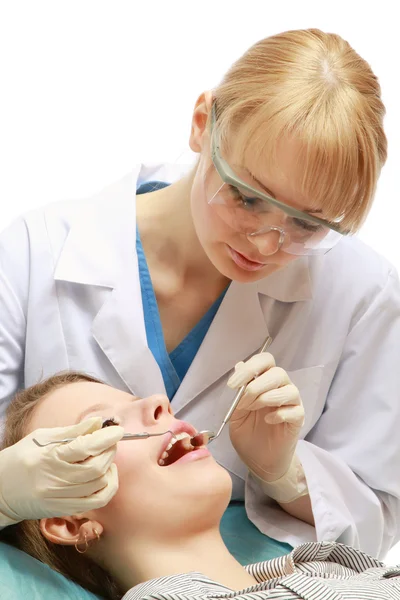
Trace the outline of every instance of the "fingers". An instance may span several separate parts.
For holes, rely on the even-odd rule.
[[[72,426],[48,428],[41,428],[36,430],[30,434],[30,437],[36,438],[42,443],[61,440],[67,438],[74,438],[82,435],[89,434],[101,429],[103,421],[101,417],[92,417]]]
[[[104,476],[108,471],[114,461],[116,450],[115,445],[109,449],[104,451],[99,455],[94,457],[90,457],[83,462],[73,463],[64,462],[59,465],[58,478],[71,485],[82,484],[94,481],[100,477]]]
[[[299,389],[291,383],[286,371],[276,367],[249,383],[243,396],[236,410],[258,410],[267,407],[275,407],[285,405],[301,405],[301,399]]]
[[[106,488],[105,487],[95,494],[91,495],[88,499],[88,506],[86,510],[91,510],[101,508],[107,505],[117,492],[119,486],[117,466],[116,468],[115,462],[111,467],[108,475]]]
[[[56,501],[60,508],[59,514],[74,514],[100,508],[106,506],[115,495],[118,490],[119,483],[118,480],[118,471],[114,462],[105,476],[89,484],[76,486],[67,486],[56,493],[58,497]],[[52,493],[53,498],[57,496]]]
[[[230,388],[235,389],[247,384],[261,373],[267,371],[275,366],[275,361],[273,356],[269,353],[261,353],[254,356],[247,361],[238,363],[235,367],[235,373],[230,378],[227,383]]]
[[[113,473],[116,467],[115,463],[111,463],[110,467],[106,472],[101,474],[101,476],[89,481],[83,481],[80,483],[71,483],[70,480],[62,481],[56,481],[53,489],[49,488],[46,494],[54,498],[83,498],[88,497],[98,492],[108,485],[111,473]]]
[[[286,423],[290,426],[292,426],[296,429],[300,429],[303,425],[305,416],[304,409],[302,405],[298,405],[294,406],[288,406],[280,407],[273,411],[267,414],[264,418],[265,422],[269,424],[277,424]]]
[[[124,433],[124,429],[118,425],[101,429],[87,435],[82,435],[71,442],[54,447],[52,450],[60,461],[71,463],[75,463],[83,461],[92,456],[97,456],[117,443],[122,437]]]

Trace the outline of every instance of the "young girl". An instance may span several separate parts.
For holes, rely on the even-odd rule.
[[[230,555],[219,534],[219,522],[231,496],[231,480],[226,470],[217,464],[206,447],[193,448],[188,440],[197,432],[191,425],[173,418],[167,396],[158,395],[140,400],[84,375],[72,372],[56,376],[19,394],[9,408],[5,431],[5,446],[21,441],[34,450],[35,442],[46,443],[51,427],[63,427],[97,416],[118,440],[124,431],[158,433],[170,430],[167,435],[143,440],[119,442],[115,458],[119,474],[119,489],[110,503],[103,508],[76,514],[23,522],[4,530],[3,538],[96,593],[109,598],[139,598],[152,595],[177,594],[186,598],[224,596],[236,591],[240,597],[248,592],[260,592],[259,598],[278,597],[270,592],[270,588],[299,590],[306,585],[311,595],[339,585],[345,594],[354,588],[354,580],[349,584],[341,580],[373,567],[378,569],[369,573],[370,581],[359,589],[358,599],[363,599],[363,592],[376,594],[385,589],[384,575],[386,571],[378,561],[344,547],[331,544],[309,544],[296,550],[288,557],[244,568]],[[400,598],[400,579],[390,585],[394,598]],[[63,453],[63,444],[47,447],[47,453]],[[332,577],[336,582],[325,584],[323,577]],[[90,463],[89,459],[81,464],[83,470]],[[323,578],[314,582],[307,579],[318,576]]]
[[[350,548],[332,543],[312,543],[301,546],[288,556],[243,568],[226,549],[219,532],[220,520],[231,496],[231,480],[225,469],[218,465],[205,447],[192,448],[188,439],[196,432],[192,425],[173,418],[167,396],[159,395],[140,400],[84,375],[72,372],[55,376],[20,393],[10,405],[5,431],[5,446],[19,442],[35,450],[35,440],[45,444],[52,427],[65,427],[92,417],[111,429],[115,440],[120,439],[124,432],[172,433],[143,440],[119,441],[115,459],[119,474],[119,490],[105,508],[80,513],[23,522],[5,529],[2,535],[4,539],[69,577],[95,593],[108,598],[129,600],[147,597],[160,598],[171,597],[197,599],[230,596],[268,598],[297,598],[336,597],[335,589],[342,599],[353,598],[357,588],[357,599],[382,597],[388,590],[392,599],[400,598],[400,572],[386,569],[378,561]],[[65,445],[46,446],[48,453],[64,453]],[[82,469],[89,467],[89,459],[81,464]],[[96,437],[97,432],[86,435]]]

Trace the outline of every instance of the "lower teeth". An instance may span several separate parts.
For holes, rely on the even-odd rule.
[[[165,459],[169,456],[168,455],[165,451],[162,456],[164,458],[160,458],[157,463],[161,466],[165,466],[165,462],[164,457]],[[196,449],[195,448],[195,447],[191,445],[190,445],[187,452],[180,457],[181,458],[190,452]],[[174,461],[172,462],[176,462],[178,461]],[[179,460],[179,459],[180,458],[176,459]],[[172,464],[174,463],[169,463]]]

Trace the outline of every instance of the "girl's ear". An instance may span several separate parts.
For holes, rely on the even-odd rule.
[[[61,545],[68,545],[83,544],[99,538],[103,531],[103,526],[97,521],[86,518],[79,518],[75,516],[68,516],[66,517],[61,517],[45,518],[40,520],[40,529],[43,536],[50,542]]]

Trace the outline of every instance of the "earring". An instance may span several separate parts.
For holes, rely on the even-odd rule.
[[[85,553],[88,549],[90,545],[90,540],[89,542],[87,538],[87,534],[85,531],[84,536],[84,543],[83,541],[84,546],[83,551],[79,546],[83,544],[78,540],[79,541],[75,544],[75,548],[77,552],[81,554]],[[96,535],[97,541],[100,541],[100,535],[98,531],[94,527],[93,532]]]
[[[87,539],[87,535],[85,531],[84,536],[84,543],[85,545],[83,550],[79,548],[80,543],[79,539],[75,545],[75,548],[78,553],[83,554],[88,550],[89,546]]]

